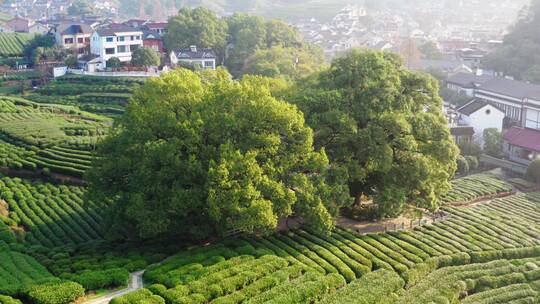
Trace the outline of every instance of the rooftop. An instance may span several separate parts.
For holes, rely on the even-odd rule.
[[[531,99],[540,100],[540,85],[537,85],[519,81],[512,80],[504,78],[492,78],[492,79],[482,84],[479,89],[519,99],[523,99],[527,98]]]
[[[175,53],[178,59],[214,59],[217,57],[216,56],[213,50],[209,48],[195,48],[191,47],[189,48],[183,48],[175,51]]]
[[[493,76],[485,75],[478,75],[469,73],[465,73],[461,72],[449,77],[446,82],[461,86],[462,87],[473,88],[477,87],[474,85],[480,85],[485,83],[495,78]]]
[[[97,33],[101,36],[116,36],[117,33],[132,33],[136,32],[140,33],[141,31],[132,27],[128,26],[124,24],[110,24],[110,25],[97,29]]]
[[[530,150],[540,152],[540,130],[536,130],[530,129],[525,128],[513,127],[505,133],[503,137],[507,141],[512,145]]]
[[[470,102],[459,108],[456,110],[460,113],[468,116],[480,110],[486,106],[490,104],[485,101],[476,99],[475,99]],[[502,111],[495,107],[494,108],[496,109],[501,112],[503,112]]]
[[[89,25],[85,24],[62,24],[57,27],[57,31],[62,35],[66,35],[85,34],[91,34],[93,31],[91,27]]]

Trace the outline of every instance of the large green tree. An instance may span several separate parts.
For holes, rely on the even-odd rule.
[[[229,32],[228,41],[228,54],[226,64],[231,73],[236,77],[240,77],[246,71],[246,65],[252,56],[259,52],[275,47],[279,47],[299,50],[303,47],[298,31],[294,28],[279,20],[275,20],[265,21],[262,17],[239,13],[237,13],[227,18]],[[266,57],[273,52],[265,53]],[[314,57],[314,61],[320,58]]]
[[[227,24],[224,20],[220,18],[212,11],[208,9],[200,7],[193,9],[185,7],[181,9],[177,15],[170,18],[164,39],[167,50],[175,50],[180,48],[184,48],[195,45],[201,48],[213,48],[221,58],[224,54],[227,38]]]
[[[204,237],[236,229],[247,232],[266,232],[275,229],[279,219],[293,214],[300,215],[320,231],[332,228],[332,216],[343,198],[339,185],[333,185],[339,172],[330,171],[325,153],[313,150],[313,131],[305,125],[302,113],[294,106],[272,98],[270,91],[272,81],[256,77],[246,77],[241,81],[233,81],[228,73],[223,71],[194,73],[183,68],[147,82],[134,96],[123,117],[119,119],[108,138],[101,145],[100,156],[88,176],[90,186],[89,193],[97,200],[105,200],[111,202],[111,232],[122,228],[141,238],[169,235]]]
[[[324,57],[322,51],[317,48],[284,48],[280,46],[276,46],[271,48],[259,50],[247,59],[242,70],[242,74],[260,75],[270,77],[287,77],[295,79],[308,75],[318,70],[324,66]]]
[[[289,96],[306,114],[307,122],[315,129],[315,141],[317,149],[325,149],[333,165],[345,170],[351,196],[360,204],[362,197],[370,197],[377,206],[380,216],[396,216],[406,204],[429,209],[437,209],[439,197],[450,188],[448,181],[454,174],[458,151],[452,140],[442,110],[442,101],[438,94],[438,82],[429,76],[414,73],[406,70],[397,55],[369,51],[351,50],[342,57],[334,60],[330,68],[308,79],[301,81]]]

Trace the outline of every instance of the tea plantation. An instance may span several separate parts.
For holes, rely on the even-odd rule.
[[[134,272],[142,271],[143,287],[112,299],[112,304],[190,304],[321,303],[325,304],[376,303],[539,303],[540,296],[540,192],[517,193],[512,185],[493,172],[472,175],[452,181],[452,190],[442,198],[443,219],[411,229],[363,234],[337,227],[327,234],[318,233],[303,225],[285,232],[255,237],[243,235],[194,244],[182,239],[158,239],[141,243],[124,239],[132,234],[127,229],[111,235],[107,228],[118,221],[107,214],[108,200],[90,199],[82,178],[95,159],[100,140],[107,135],[115,117],[122,114],[133,93],[142,83],[141,79],[71,76],[62,77],[23,96],[0,96],[0,239],[0,303],[62,304],[92,302],[92,296],[128,287],[136,277]],[[59,182],[52,177],[64,178]]]

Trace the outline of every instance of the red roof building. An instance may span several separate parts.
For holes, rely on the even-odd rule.
[[[504,144],[503,149],[510,159],[512,161],[527,165],[532,161],[540,156],[540,130],[528,129],[529,128],[512,127],[503,134]]]

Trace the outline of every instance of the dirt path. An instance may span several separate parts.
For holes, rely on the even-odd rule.
[[[130,274],[130,281],[127,288],[108,294],[102,296],[98,298],[93,299],[83,303],[86,304],[106,304],[110,302],[114,298],[122,296],[126,294],[143,288],[143,282],[142,277],[144,273],[144,270],[136,272]]]

